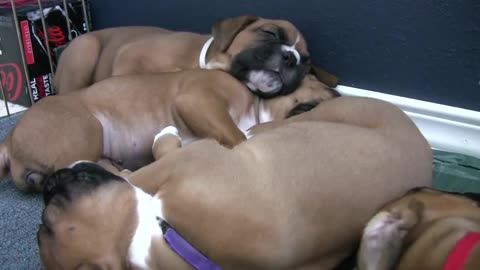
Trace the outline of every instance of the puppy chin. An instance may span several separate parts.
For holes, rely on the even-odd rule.
[[[267,45],[269,46],[259,46],[247,49],[236,56],[232,60],[229,72],[235,77],[246,84],[254,94],[263,98],[270,98],[282,95],[286,95],[294,91],[300,84],[307,71],[307,66],[301,63],[292,66],[285,62],[284,53],[280,46]]]
[[[259,70],[253,70],[248,72],[247,77],[247,81],[246,83],[248,88],[256,94],[264,98],[272,97],[279,93],[282,90],[283,84],[279,74],[275,71]]]

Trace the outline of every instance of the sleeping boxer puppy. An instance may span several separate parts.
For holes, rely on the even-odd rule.
[[[312,75],[308,75],[299,89],[288,95],[266,100],[253,95],[242,83],[223,71],[205,70],[198,69],[173,73],[124,75],[107,79],[97,83],[84,90],[43,99],[27,110],[9,136],[0,146],[0,179],[9,169],[16,185],[21,189],[40,189],[45,176],[77,160],[92,160],[107,159],[124,168],[133,170],[152,162],[151,145],[155,134],[164,127],[170,125],[177,126],[186,144],[203,137],[213,138],[227,146],[232,147],[245,139],[244,132],[255,124],[285,117],[290,110],[299,104],[303,107],[335,96],[336,92],[320,82]]]
[[[288,270],[330,269],[352,251],[362,232],[363,226],[379,207],[417,185],[431,185],[431,152],[428,144],[411,120],[398,108],[385,102],[364,98],[340,97],[325,102],[309,111],[295,116],[275,128],[266,129],[230,150],[210,139],[200,140],[183,148],[175,131],[162,130],[153,146],[153,153],[159,160],[136,171],[124,178],[106,171],[94,163],[81,162],[56,172],[46,180],[44,192],[45,207],[38,233],[38,241],[42,260],[47,269],[166,269],[170,270],[197,269],[265,269]]]
[[[282,20],[271,20],[253,16],[242,16],[223,20],[213,25],[211,36],[185,32],[173,32],[165,29],[152,27],[122,27],[106,29],[85,34],[73,40],[61,55],[55,79],[57,94],[84,88],[98,81],[113,76],[129,74],[169,72],[195,68],[219,69],[227,71],[241,81],[247,84],[250,89],[259,95],[265,97],[288,94],[298,87],[310,63],[309,53],[303,36],[292,23]],[[322,70],[322,81],[332,88],[336,85],[336,78]]]
[[[401,198],[390,203],[375,215],[368,224],[365,229],[358,257],[358,270],[388,270],[392,269],[403,270],[419,269],[426,270],[475,270],[480,269],[480,194],[458,194],[442,192],[426,188],[416,188]]]

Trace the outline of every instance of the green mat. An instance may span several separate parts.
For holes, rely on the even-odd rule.
[[[480,159],[469,156],[434,150],[433,154],[433,187],[441,190],[453,192],[467,192],[480,193]]]

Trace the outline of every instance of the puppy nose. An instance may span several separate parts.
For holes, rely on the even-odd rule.
[[[288,67],[292,67],[296,65],[296,58],[294,54],[292,52],[288,51],[284,51],[282,54],[283,61],[286,66]]]

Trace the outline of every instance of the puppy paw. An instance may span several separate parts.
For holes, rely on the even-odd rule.
[[[373,217],[368,223],[363,232],[360,248],[358,256],[359,264],[358,263],[359,270],[380,269],[390,269],[398,258],[403,244],[403,241],[407,233],[405,229],[405,223],[400,214],[383,211]]]
[[[371,240],[380,240],[384,241],[388,239],[400,237],[401,239],[407,233],[404,229],[404,221],[398,213],[393,213],[384,211],[377,214],[367,225],[364,231],[364,238]]]
[[[177,128],[173,126],[168,126],[163,129],[156,135],[154,139],[154,143],[161,137],[168,134],[176,136],[180,141],[179,133]]]
[[[154,141],[152,145],[152,152],[155,160],[161,159],[160,158],[165,155],[169,152],[174,150],[180,148],[182,144],[182,140],[179,136],[179,133],[176,127],[172,126],[167,126],[159,133],[155,136]]]

